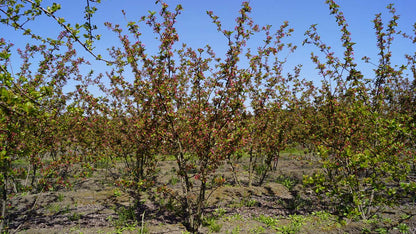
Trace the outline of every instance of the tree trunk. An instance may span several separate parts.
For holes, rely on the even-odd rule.
[[[230,165],[232,172],[235,183],[239,186],[241,186],[241,184],[238,178],[236,169],[233,164],[233,163],[229,158],[228,163]]]
[[[250,148],[249,157],[250,155],[249,160],[249,177],[248,186],[250,187],[252,186],[253,178],[253,173],[254,169],[253,162],[254,164],[253,159],[253,150],[254,149]]]
[[[271,154],[267,156],[266,160],[265,165],[267,165],[267,166],[264,171],[259,182],[259,185],[257,186],[261,186],[264,182],[265,178],[266,178],[268,173],[272,168],[272,164],[271,164],[273,159],[273,155]]]
[[[0,233],[3,233],[5,225],[6,219],[6,214],[7,196],[7,175],[5,175],[4,182],[4,183],[1,189],[2,189],[2,207],[0,221]]]

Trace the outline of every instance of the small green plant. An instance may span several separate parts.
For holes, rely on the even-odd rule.
[[[75,226],[70,228],[71,234],[72,232],[81,233],[79,234],[83,233],[79,230],[81,229],[79,225],[77,225]]]
[[[226,221],[232,221],[241,220],[243,219],[241,215],[242,214],[237,213],[235,214],[234,215],[225,217]]]
[[[403,220],[406,220],[412,217],[408,214],[402,214],[401,216],[400,214],[400,218]]]
[[[234,208],[249,207],[253,207],[259,204],[259,202],[258,201],[254,199],[249,199],[245,198],[240,201],[235,201],[227,206],[230,208]]]
[[[243,200],[244,206],[247,207],[253,207],[259,204],[259,202],[257,200],[253,199],[249,199],[247,200]]]
[[[383,218],[382,222],[385,224],[391,224],[392,223],[392,219],[390,218]]]
[[[277,230],[279,232],[287,234],[292,233],[296,233],[300,232],[300,230],[305,221],[305,216],[299,215],[291,215],[289,216],[290,222],[290,224],[283,226],[278,227]]]
[[[64,208],[62,210],[61,205],[54,203],[55,204],[50,204],[46,206],[46,209],[51,213],[55,213],[55,214],[60,212],[64,213],[68,213],[70,209],[69,210],[69,205],[68,205]]]
[[[64,200],[64,195],[60,193],[59,195],[58,193],[57,199],[60,203],[61,202]]]
[[[169,179],[169,183],[174,186],[175,185],[179,182],[179,178],[178,178],[174,176],[173,176]]]
[[[280,175],[280,176],[276,178],[276,182],[281,184],[283,185],[290,190],[298,183],[299,183],[299,180],[295,178],[290,177],[282,175]]]
[[[331,215],[331,214],[325,211],[318,211],[316,212],[312,212],[312,215],[318,217],[320,221],[325,221],[329,220],[329,219]]]
[[[256,234],[260,234],[265,233],[265,231],[264,227],[260,226],[256,226],[258,227],[251,228],[249,231],[249,233]]]
[[[61,213],[65,214],[70,212],[71,208],[70,210],[70,206],[71,205],[67,204],[64,209],[61,210]]]
[[[305,217],[305,222],[312,223],[315,225],[323,231],[330,231],[334,229],[335,228],[339,228],[341,227],[341,223],[339,222],[337,217],[325,211],[318,211],[316,212],[312,212],[312,214]]]
[[[114,223],[116,227],[127,227],[132,225],[133,223],[133,226],[137,226],[137,222],[135,219],[136,217],[134,207],[121,207],[117,209],[115,209],[115,210],[118,216],[118,218]]]
[[[221,218],[225,215],[226,211],[224,208],[217,208],[216,210],[215,208],[214,215],[217,216],[219,218]]]
[[[221,228],[222,228],[222,224],[220,224],[217,222],[219,218],[223,216],[225,214],[220,210],[216,209],[214,213],[210,216],[204,217],[203,224],[204,226],[208,226],[210,232],[220,232]]]
[[[209,226],[208,226],[210,231],[216,233],[220,232],[221,229],[223,225],[218,223],[216,220],[210,220],[209,222]]]
[[[278,223],[278,218],[274,218],[269,216],[266,216],[262,214],[257,218],[253,218],[256,220],[265,224],[269,227],[275,227]]]
[[[133,231],[138,231],[137,228],[137,226],[133,225],[128,225],[126,226],[117,228],[116,231],[117,234],[121,234],[126,232],[124,231],[135,232]],[[142,233],[140,230],[139,232],[136,233]],[[142,232],[144,233],[146,232]]]
[[[387,234],[388,233],[387,229],[383,228],[378,228],[374,230],[376,232],[380,234]]]
[[[227,231],[227,233],[234,234],[239,234],[241,231],[241,227],[237,226],[238,227],[234,227],[231,231]]]
[[[82,217],[82,215],[76,212],[75,212],[69,216],[68,219],[71,221],[77,221],[81,219]]]
[[[375,215],[369,219],[365,220],[362,221],[369,224],[376,224],[380,221],[380,217],[376,215]]]
[[[119,190],[121,189],[115,188],[113,191],[113,195],[116,197],[118,197],[122,195],[121,191]]]
[[[369,228],[365,227],[363,227],[361,231],[361,233],[371,233],[371,230]]]
[[[104,156],[102,157],[98,157],[100,158],[96,161],[95,166],[97,168],[101,169],[105,169],[109,168],[109,165],[110,161],[108,157],[104,157]]]
[[[401,233],[405,234],[410,233],[409,228],[409,226],[408,225],[404,223],[400,223],[397,227],[393,228],[399,231]]]

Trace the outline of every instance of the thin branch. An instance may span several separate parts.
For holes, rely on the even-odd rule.
[[[82,42],[73,30],[59,20],[54,14],[50,12],[46,9],[40,6],[33,1],[31,0],[24,0],[32,4],[37,6],[37,8],[44,12],[46,15],[52,18],[62,27],[69,33],[71,34],[73,39],[77,42],[91,55],[96,59],[111,64],[115,63],[114,61],[110,61],[102,58],[94,53],[84,42]]]

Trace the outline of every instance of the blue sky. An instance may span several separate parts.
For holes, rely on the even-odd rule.
[[[276,30],[286,19],[295,31],[290,40],[299,46],[298,50],[290,56],[287,65],[288,70],[297,64],[303,64],[302,77],[319,82],[318,72],[314,69],[314,65],[310,61],[310,51],[317,51],[312,45],[302,46],[302,42],[305,38],[304,33],[311,24],[318,24],[318,30],[323,41],[335,48],[338,56],[342,57],[341,43],[339,39],[340,33],[333,17],[329,13],[328,7],[323,0],[250,0],[254,22],[260,25],[270,24]],[[177,27],[180,37],[180,42],[196,48],[202,47],[207,44],[212,45],[217,55],[226,54],[226,41],[224,36],[216,31],[216,27],[206,14],[206,10],[211,10],[218,16],[226,28],[232,29],[242,1],[238,0],[212,0],[208,1],[194,0],[165,0],[172,7],[179,3],[183,5],[184,10],[178,19]],[[386,7],[393,0],[337,0],[350,26],[353,41],[357,43],[355,47],[355,54],[358,62],[365,55],[377,60],[376,40],[372,21],[376,13],[382,13],[386,23],[391,18]],[[137,21],[142,15],[146,15],[149,10],[159,11],[153,0],[102,0],[101,4],[97,5],[98,9],[92,20],[99,28],[98,34],[102,34],[102,40],[96,44],[97,52],[102,54],[106,58],[106,48],[118,44],[115,35],[104,27],[103,23],[107,21],[124,25],[129,21]],[[83,22],[83,11],[86,0],[63,0],[57,1],[44,0],[45,6],[53,2],[62,4],[62,10],[58,11],[57,15],[64,18],[69,22]],[[398,0],[394,1],[397,12],[401,17],[399,21],[399,29],[411,33],[412,26],[416,21],[416,0]],[[55,37],[61,31],[54,21],[46,17],[27,25],[34,31],[44,36]],[[401,63],[404,53],[414,53],[416,46],[405,40],[397,40],[393,48],[394,62]],[[0,24],[1,36],[14,43],[16,48],[22,47],[29,41],[27,37],[24,37]],[[154,37],[145,25],[142,25],[144,43],[148,46],[149,52],[153,51],[157,45],[153,40]],[[105,64],[93,62],[92,69],[99,71],[105,70]],[[359,64],[371,76],[371,66]],[[121,12],[123,8],[126,12],[128,17],[124,18]],[[14,63],[17,70],[18,59],[14,56]],[[250,44],[255,47],[259,42],[253,40]],[[89,55],[82,53],[87,59],[94,60]]]

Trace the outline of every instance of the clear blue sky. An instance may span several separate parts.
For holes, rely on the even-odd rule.
[[[270,24],[276,30],[286,19],[295,30],[291,41],[298,45],[299,49],[290,57],[286,67],[290,68],[297,64],[304,64],[302,76],[310,80],[319,81],[318,73],[310,61],[310,52],[316,50],[312,45],[301,46],[305,37],[304,33],[311,24],[318,24],[318,30],[323,41],[337,49],[338,55],[342,58],[342,50],[339,50],[341,43],[339,39],[340,33],[333,17],[329,13],[328,7],[323,0],[250,0],[254,22],[260,25]],[[216,31],[216,27],[206,14],[206,10],[212,10],[220,19],[225,27],[232,29],[242,1],[238,0],[212,0],[208,1],[196,0],[165,0],[172,7],[179,3],[183,5],[184,11],[178,18],[177,29],[179,33],[181,42],[196,48],[209,44],[213,47],[217,55],[226,54],[226,41],[224,36]],[[372,21],[376,13],[382,13],[386,23],[391,18],[386,8],[389,3],[394,2],[398,13],[401,17],[399,21],[399,28],[411,34],[412,26],[416,21],[416,0],[337,0],[350,26],[353,41],[357,43],[355,47],[355,54],[358,62],[365,55],[377,60],[376,40]],[[129,21],[138,21],[141,15],[146,15],[149,10],[159,11],[153,0],[102,0],[101,4],[97,5],[98,10],[93,19],[93,23],[102,28],[98,31],[102,36],[102,41],[96,44],[98,52],[106,58],[105,48],[118,44],[115,35],[104,27],[103,23],[107,21],[124,25]],[[54,2],[62,4],[62,9],[56,14],[63,17],[69,22],[83,22],[83,11],[86,0],[62,0],[56,1],[44,0],[45,5]],[[32,30],[42,35],[55,37],[60,30],[54,20],[44,18],[28,25]],[[414,53],[416,45],[402,40],[397,40],[393,48],[395,62],[402,62],[404,53]],[[15,32],[0,25],[1,36],[11,41],[18,47],[23,47],[28,39]],[[154,37],[145,25],[143,25],[143,39],[151,52],[158,45],[152,41]],[[100,71],[106,68],[102,63],[93,63],[93,70]],[[121,12],[123,8],[126,12],[128,17],[124,18]],[[372,66],[364,66],[369,71],[371,75]],[[257,42],[253,40],[252,45],[256,46]],[[87,55],[85,55],[87,59],[93,59]]]

